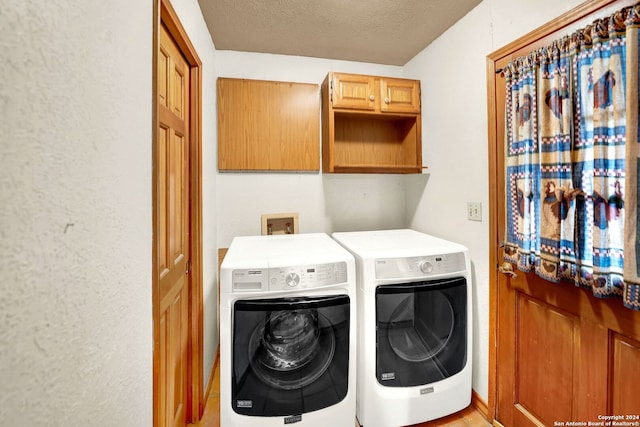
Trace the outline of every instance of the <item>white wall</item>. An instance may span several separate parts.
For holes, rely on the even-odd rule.
[[[217,173],[217,188],[218,246],[227,248],[235,236],[261,234],[261,214],[269,213],[299,212],[300,232],[331,232],[336,231],[402,227],[406,224],[405,177],[385,175],[324,175],[320,173],[229,173]],[[402,76],[402,67],[303,57],[224,51],[217,51],[216,58],[220,77],[225,77],[321,84],[329,71],[336,71],[389,76]]]
[[[115,0],[111,2],[10,0],[2,3],[0,58],[0,207],[0,424],[8,426],[60,426],[81,425],[104,426],[136,426],[152,424],[152,217],[151,186],[152,3]]]
[[[203,248],[202,252],[203,272],[203,387],[207,387],[218,345],[218,331],[217,314],[218,310],[217,289],[217,257],[216,234],[217,225],[216,206],[216,174],[217,144],[216,74],[219,61],[212,40],[205,23],[197,0],[172,0],[171,3],[202,63],[202,194]]]
[[[475,289],[473,300],[474,311],[473,386],[483,399],[488,400],[489,270],[492,266],[489,259],[488,164],[487,127],[486,60],[487,55],[578,5],[582,0],[557,1],[553,0],[485,0],[404,66],[405,77],[421,79],[423,118],[423,165],[429,166],[427,185],[422,179],[409,182],[406,190],[408,225],[416,229],[462,243],[470,249]],[[467,221],[465,204],[470,201],[482,203],[482,222]]]

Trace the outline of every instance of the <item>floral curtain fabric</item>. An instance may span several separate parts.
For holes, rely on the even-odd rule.
[[[520,271],[532,271],[551,282],[570,281],[578,286],[590,288],[597,297],[621,296],[626,307],[640,310],[640,276],[631,277],[631,261],[628,253],[625,273],[625,251],[631,242],[635,246],[639,239],[625,240],[631,230],[630,209],[626,192],[637,194],[637,178],[630,176],[625,166],[638,150],[629,150],[630,143],[637,145],[640,138],[636,135],[627,143],[629,129],[637,130],[637,101],[638,94],[637,43],[626,43],[631,36],[638,38],[639,5],[626,9],[514,61],[505,68],[506,88],[506,224],[505,259],[515,263]],[[630,94],[636,98],[635,117],[626,107]],[[636,61],[626,60],[635,54]]]

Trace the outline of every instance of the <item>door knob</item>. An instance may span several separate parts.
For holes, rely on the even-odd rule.
[[[517,274],[514,272],[512,264],[508,262],[504,262],[500,267],[499,265],[499,272],[509,276],[514,279],[517,278]]]

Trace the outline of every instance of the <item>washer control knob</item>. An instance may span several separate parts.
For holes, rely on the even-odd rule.
[[[421,272],[427,274],[432,272],[433,270],[433,266],[430,262],[426,261],[420,263],[420,268]]]
[[[298,285],[300,281],[300,277],[298,273],[294,272],[289,272],[285,277],[285,283],[290,287],[294,287]]]

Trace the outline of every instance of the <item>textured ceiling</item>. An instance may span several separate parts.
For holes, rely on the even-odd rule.
[[[198,0],[216,48],[215,49],[305,56],[394,65],[403,65],[478,4],[482,0]]]

